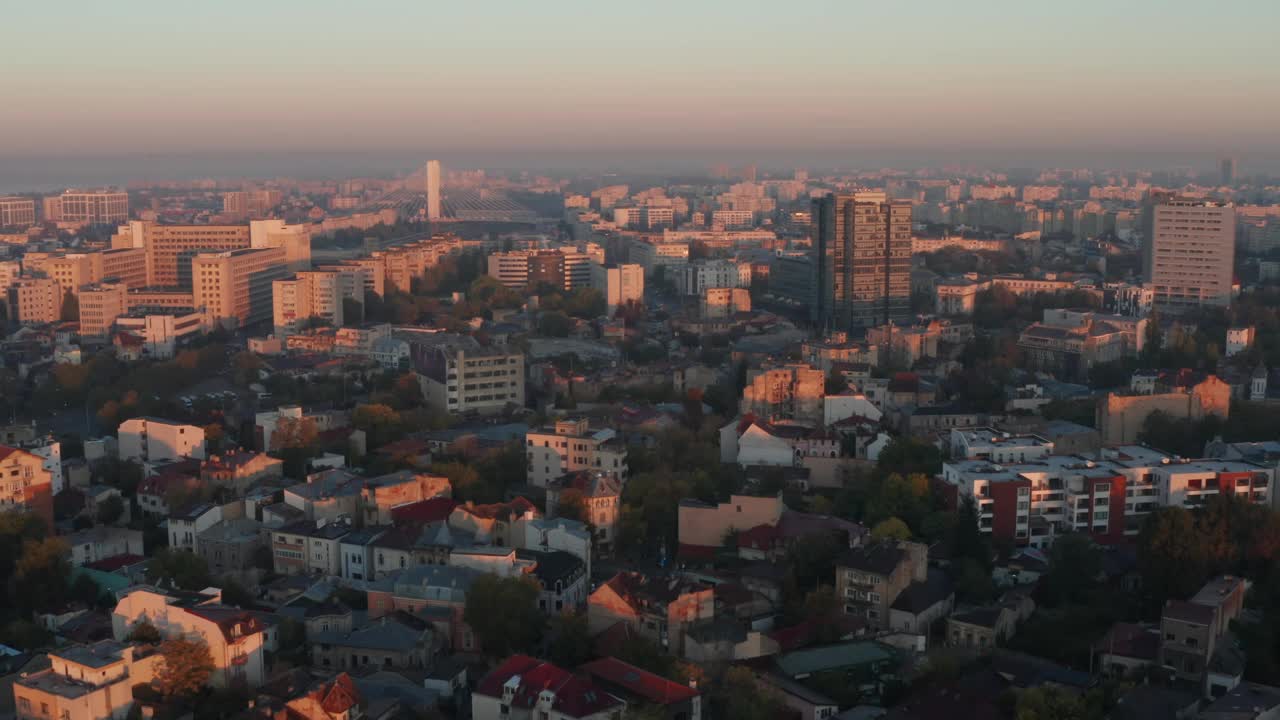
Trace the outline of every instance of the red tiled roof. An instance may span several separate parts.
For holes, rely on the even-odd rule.
[[[321,706],[324,710],[332,715],[343,713],[358,705],[360,700],[360,694],[352,679],[347,673],[343,672],[334,678],[333,684],[326,688],[322,685],[317,692]]]
[[[554,693],[553,709],[566,716],[576,718],[590,716],[621,705],[621,701],[594,686],[589,677],[576,675],[554,665],[525,655],[517,655],[509,658],[483,678],[475,692],[490,697],[502,698],[505,684],[513,678],[519,678],[517,687],[511,701],[510,706],[526,709],[536,707],[541,692],[548,691]]]
[[[747,548],[763,550],[771,548],[778,536],[778,531],[776,527],[767,524],[763,524],[737,534],[737,547],[742,548]]]
[[[526,511],[537,509],[532,503],[523,497],[517,497],[509,502],[484,505],[460,506],[474,516],[486,519],[495,519],[500,518],[504,519],[522,516]]]
[[[405,523],[412,524],[425,524],[446,521],[457,504],[453,499],[440,497],[425,500],[395,507],[391,509],[392,523],[397,524]]]
[[[253,614],[237,608],[216,606],[198,606],[186,608],[186,612],[214,623],[219,627],[228,642],[234,642],[237,638],[254,634],[263,631],[263,625]],[[238,625],[240,629],[239,636],[233,632]]]
[[[121,554],[85,564],[84,567],[95,570],[106,572],[112,572],[121,568],[131,566],[147,560],[142,556],[131,554]]]
[[[3,460],[12,454],[16,452],[22,452],[17,448],[6,446],[0,445],[0,460]]]
[[[697,696],[698,692],[692,688],[672,681],[634,666],[612,657],[606,657],[586,664],[579,668],[599,680],[626,690],[633,695],[643,698],[651,704],[665,705],[684,701]]]

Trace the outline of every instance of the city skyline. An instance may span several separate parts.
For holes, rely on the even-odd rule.
[[[194,9],[139,2],[124,13],[88,8],[71,20],[41,3],[15,8],[0,35],[0,57],[14,72],[8,113],[0,122],[0,157],[66,157],[242,151],[378,153],[421,148],[432,156],[515,153],[708,152],[755,148],[803,154],[825,148],[945,149],[959,155],[1012,148],[1038,152],[1227,153],[1274,157],[1280,149],[1271,127],[1280,96],[1257,90],[1273,85],[1277,51],[1264,32],[1280,15],[1274,4],[1240,3],[1251,18],[1192,3],[1169,3],[1159,13],[1092,2],[1061,7],[1010,7],[993,2],[901,8],[856,4],[814,4],[785,13],[761,3],[683,7],[658,3],[626,12],[571,1],[545,4],[538,11],[486,15],[458,6],[429,8],[398,3],[351,6],[281,3],[261,7],[231,2]],[[41,33],[21,31],[56,22],[61,30],[56,50]]]

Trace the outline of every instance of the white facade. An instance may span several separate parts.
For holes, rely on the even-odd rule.
[[[186,457],[201,459],[205,458],[205,437],[203,428],[156,418],[140,417],[128,420],[120,425],[118,433],[120,458],[124,460],[136,460],[147,462],[166,460],[178,460]]]
[[[823,399],[824,426],[828,426],[856,415],[878,423],[883,414],[865,395],[858,393],[837,395],[827,395]]]
[[[607,306],[607,315],[612,317],[618,307],[631,302],[642,302],[644,292],[644,270],[639,264],[626,264],[614,266],[603,266],[592,264],[592,286],[604,294]]]
[[[1231,205],[1191,199],[1170,199],[1153,206],[1152,237],[1147,239],[1143,258],[1145,280],[1153,285],[1155,306],[1159,310],[1178,312],[1208,304],[1222,306],[1229,304],[1232,293],[1236,228],[1235,211]]]

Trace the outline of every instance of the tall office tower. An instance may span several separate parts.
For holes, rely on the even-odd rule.
[[[343,305],[344,293],[341,273],[330,271],[310,271],[297,273],[294,278],[275,280],[273,284],[273,310],[275,334],[281,338],[299,332],[306,321],[312,318],[322,319],[332,327],[339,327],[344,323]]]
[[[16,301],[16,315],[19,323],[27,325],[57,322],[60,316],[62,292],[57,281],[49,278],[26,278],[17,281],[10,290]]]
[[[425,167],[427,204],[427,214],[429,220],[441,219],[440,178],[441,169],[439,160],[429,160]]]
[[[129,212],[129,200],[126,192],[107,189],[93,191],[67,190],[61,195],[59,203],[60,221],[72,223],[100,224],[105,223],[119,223],[127,221]]]
[[[118,317],[128,312],[128,289],[125,285],[117,283],[103,283],[85,288],[79,294],[80,324],[80,334],[84,337],[101,339],[109,336],[112,326]]]
[[[232,329],[271,319],[273,312],[272,290],[274,280],[283,278],[287,273],[284,247],[256,249],[249,248],[197,255],[190,261],[194,307],[203,308],[210,326],[215,322],[226,328]]]
[[[254,248],[280,247],[285,249],[288,270],[292,272],[308,270],[311,266],[311,237],[310,228],[303,224],[286,224],[283,220],[274,219],[270,220],[255,220],[250,222],[250,246]]]
[[[1155,309],[1175,313],[1204,305],[1228,306],[1231,299],[1236,231],[1234,207],[1228,203],[1176,197],[1165,197],[1153,201],[1149,234],[1143,248],[1143,269],[1145,281],[1153,286]]]
[[[1236,180],[1237,166],[1237,160],[1233,157],[1226,157],[1221,160],[1220,164],[1221,184],[1228,186],[1234,185]]]
[[[28,227],[35,224],[35,202],[32,198],[12,197],[0,197],[0,228],[11,227]]]
[[[816,296],[811,306],[811,318],[819,328],[843,330],[856,327],[870,327],[910,318],[911,201],[889,201],[884,192],[859,192],[854,194],[829,195],[813,200],[812,215],[814,267],[818,275],[814,284]]]

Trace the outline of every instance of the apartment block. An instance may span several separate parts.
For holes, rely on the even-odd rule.
[[[742,265],[732,260],[709,260],[690,264],[676,269],[671,278],[680,294],[691,296],[701,296],[707,288],[732,288],[749,287],[751,282],[749,264],[744,274]]]
[[[923,583],[927,580],[928,562],[928,547],[920,543],[886,541],[860,546],[852,549],[836,562],[837,597],[843,603],[846,614],[865,619],[872,628],[888,629],[890,625],[890,610],[901,594],[915,583]]]
[[[853,327],[870,327],[908,319],[910,315],[910,270],[912,246],[911,202],[891,200],[882,192],[861,192],[847,195],[830,195],[813,201],[813,250],[817,275],[817,301],[811,309],[812,320],[818,327],[843,330]]]
[[[601,291],[606,301],[606,314],[612,318],[618,307],[633,302],[639,303],[643,301],[644,289],[644,277],[643,268],[637,264],[630,264],[603,266],[593,263],[590,267],[592,276],[591,286]]]
[[[510,405],[523,405],[525,398],[525,366],[523,354],[501,345],[481,346],[473,337],[442,333],[420,333],[410,331],[394,335],[409,343],[411,364],[430,407],[446,412],[483,414],[498,412]]]
[[[269,219],[267,220],[254,220],[249,223],[250,247],[257,249],[268,248],[283,248],[285,252],[285,261],[289,271],[305,271],[311,268],[311,231],[309,226],[304,224],[286,224],[283,220]]]
[[[750,372],[740,403],[741,415],[752,414],[761,419],[790,419],[817,425],[821,420],[823,414],[822,401],[825,390],[825,376],[823,372],[806,364],[789,364],[776,367],[763,367]]]
[[[129,214],[129,200],[127,192],[111,190],[84,191],[80,190],[67,190],[61,196],[58,203],[58,221],[69,223],[99,224],[126,222]]]
[[[1150,232],[1143,248],[1144,281],[1153,285],[1155,308],[1162,311],[1178,313],[1204,305],[1226,306],[1230,303],[1233,281],[1236,229],[1235,208],[1226,203],[1184,198],[1167,198],[1156,201],[1151,209],[1152,216]]]
[[[205,458],[205,436],[202,428],[157,418],[139,417],[127,420],[120,425],[118,433],[119,457],[123,460],[137,460],[145,462],[175,461],[187,458]]]
[[[35,202],[32,198],[12,197],[0,197],[0,228],[6,228],[10,227],[23,228],[35,225]]]
[[[196,307],[203,307],[210,323],[219,323],[226,327],[242,327],[271,319],[273,308],[272,290],[274,281],[287,275],[286,254],[285,248],[264,248],[260,249],[245,249],[198,255],[192,260],[193,298]]]
[[[274,325],[276,337],[286,337],[299,331],[307,321],[314,318],[324,322],[332,327],[340,327],[344,321],[343,308],[344,290],[341,273],[328,271],[299,272],[291,279],[274,280],[272,287]]]
[[[61,305],[63,297],[61,287],[57,281],[49,278],[26,278],[17,281],[10,289],[10,294],[16,301],[16,316],[19,323],[25,325],[33,325],[57,322],[60,317]]]
[[[128,312],[128,286],[118,283],[105,283],[84,288],[79,292],[80,322],[80,334],[85,338],[103,339],[109,336],[113,325],[118,317]]]
[[[528,468],[527,481],[532,485],[544,488],[566,474],[582,471],[612,473],[624,483],[627,475],[627,449],[612,429],[591,429],[586,418],[557,421],[554,425],[527,432],[525,440]]]
[[[112,248],[144,248],[146,255],[146,285],[192,287],[192,261],[200,253],[251,248],[250,229],[249,225],[161,225],[153,222],[135,221],[119,227],[112,239]]]

